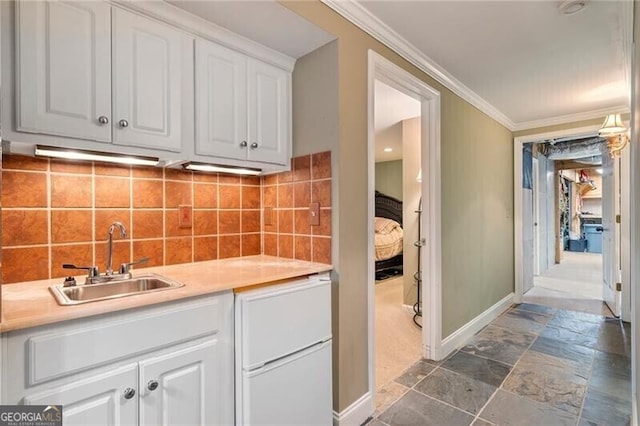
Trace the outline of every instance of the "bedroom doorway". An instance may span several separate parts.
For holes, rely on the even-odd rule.
[[[368,165],[369,209],[368,215],[369,239],[368,249],[369,267],[368,279],[369,397],[378,407],[393,402],[394,379],[422,358],[440,360],[441,331],[440,190],[440,94],[426,84],[373,51],[369,51]],[[381,205],[401,205],[396,208],[397,225],[388,222],[377,225],[381,229],[401,228],[403,235],[402,254],[391,250],[382,261],[391,261],[392,272],[376,284],[375,235],[376,203],[380,214]],[[376,119],[391,116],[380,109],[384,107],[379,101],[385,97],[384,93],[397,95],[403,104],[410,105],[408,114],[387,125],[387,134],[414,134],[411,142],[402,141],[394,154],[398,157],[385,160],[384,153],[393,154],[395,147],[386,145],[385,138],[376,138]],[[379,372],[376,368],[387,354],[381,353],[386,349],[404,358],[403,364],[382,366]],[[387,320],[384,303],[390,297],[392,301],[394,320]],[[376,166],[376,145],[382,153],[377,163],[393,162],[402,159],[400,168],[389,163]],[[421,330],[413,321],[415,304],[423,315],[417,317],[417,323],[422,325]],[[385,396],[376,400],[376,391],[388,383],[391,387],[380,394]],[[390,106],[390,110],[397,114],[399,106]],[[388,172],[396,177],[380,178]],[[395,184],[395,189],[388,186],[395,180],[400,182]],[[402,216],[398,216],[398,209],[402,209]],[[386,338],[379,334],[387,332]],[[425,300],[424,305],[417,301]]]

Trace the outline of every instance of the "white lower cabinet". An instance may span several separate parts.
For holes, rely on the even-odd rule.
[[[230,425],[234,423],[233,294],[229,293],[160,305],[12,332],[3,335],[3,363],[2,404],[63,405],[63,425]]]

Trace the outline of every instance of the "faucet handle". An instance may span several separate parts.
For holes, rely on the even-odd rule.
[[[72,264],[64,264],[61,266],[65,269],[69,269],[86,270],[88,271],[88,278],[93,278],[99,276],[99,272],[98,267],[94,266],[76,266]]]
[[[126,274],[130,272],[130,267],[137,264],[147,263],[150,259],[149,257],[144,257],[136,261],[125,263],[121,263],[119,267],[119,273],[122,274]]]

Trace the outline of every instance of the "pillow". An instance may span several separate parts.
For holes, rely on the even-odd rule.
[[[374,225],[375,233],[386,234],[390,233],[397,228],[401,228],[401,225],[397,222],[387,218],[375,217],[374,220]]]

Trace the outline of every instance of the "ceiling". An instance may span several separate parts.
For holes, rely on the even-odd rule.
[[[329,5],[393,48],[408,53],[411,60],[460,95],[511,129],[515,130],[603,116],[610,112],[625,112],[629,110],[632,1],[586,1],[586,8],[573,15],[565,15],[559,11],[560,1],[438,1],[368,0],[354,1],[322,0]]]
[[[403,120],[419,116],[421,112],[421,107],[420,102],[380,81],[375,81],[375,98],[374,113],[375,121],[374,125],[376,134],[375,155],[375,162],[398,160],[402,158],[402,139],[394,126]],[[390,148],[392,152],[385,152],[384,148]]]
[[[206,1],[169,0],[168,3],[231,31],[296,59],[322,46],[336,38],[273,0],[258,0],[226,1],[222,0]]]

